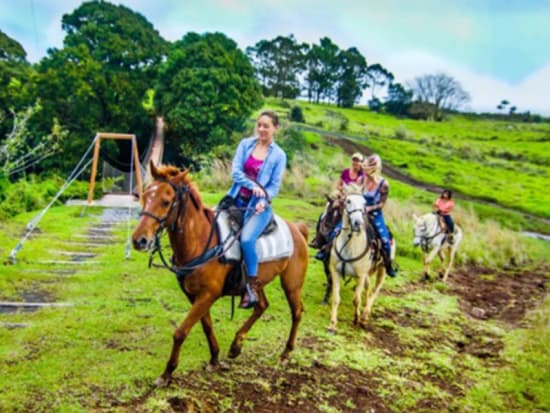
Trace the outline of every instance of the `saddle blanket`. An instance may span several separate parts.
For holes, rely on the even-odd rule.
[[[273,261],[291,256],[294,248],[292,237],[287,222],[275,214],[273,215],[276,222],[276,229],[272,232],[266,235],[261,235],[256,243],[256,250],[258,257],[260,263],[269,261]],[[230,262],[241,262],[241,251],[239,239],[235,239],[235,235],[229,215],[226,210],[222,210],[219,215],[217,221],[218,231],[220,242],[224,243],[224,250],[230,245],[229,249],[223,254],[223,259]]]

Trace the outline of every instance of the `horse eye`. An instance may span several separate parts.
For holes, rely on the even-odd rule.
[[[165,201],[162,201],[162,206],[165,208],[169,207],[170,203],[171,202],[167,200],[163,200]]]

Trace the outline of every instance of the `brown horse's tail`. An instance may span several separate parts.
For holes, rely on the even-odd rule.
[[[308,230],[306,224],[302,222],[297,222],[296,225],[299,231],[307,243],[308,237]]]

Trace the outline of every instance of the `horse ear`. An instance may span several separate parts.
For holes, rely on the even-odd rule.
[[[154,163],[153,160],[150,160],[150,168],[151,174],[154,180],[159,179],[160,175],[159,172]]]
[[[419,218],[414,212],[413,214],[413,218],[416,222],[417,220],[418,222]]]
[[[327,194],[325,194],[325,196],[327,200],[327,202],[331,202],[332,201],[331,197]]]

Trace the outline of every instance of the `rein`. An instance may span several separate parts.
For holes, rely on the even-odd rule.
[[[155,240],[154,247],[151,251],[149,258],[149,267],[165,268],[174,273],[179,283],[182,284],[187,275],[211,261],[224,255],[231,247],[242,231],[243,225],[235,235],[232,241],[227,244],[227,240],[230,236],[214,247],[208,248],[213,236],[216,226],[216,222],[221,211],[221,209],[217,211],[211,224],[209,236],[202,253],[181,266],[170,265],[163,254],[160,240],[164,229],[166,228],[166,223],[170,216],[173,210],[177,207],[176,217],[168,230],[173,233],[176,229],[178,220],[184,216],[185,210],[183,207],[185,203],[184,196],[189,194],[189,190],[188,186],[177,186],[167,180],[165,182],[171,185],[175,192],[174,200],[170,209],[164,217],[159,217],[147,211],[142,211],[140,215],[148,216],[156,220],[160,224],[159,228],[155,234]],[[153,263],[155,253],[158,253],[163,265],[158,265]]]

